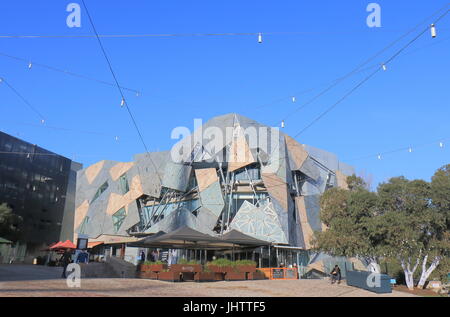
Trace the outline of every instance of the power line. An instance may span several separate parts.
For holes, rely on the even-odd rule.
[[[254,107],[256,109],[261,109],[269,106],[274,104],[289,100],[293,103],[298,101],[297,97],[306,94],[324,86],[331,85],[336,82],[343,77],[340,77],[328,82],[320,84],[314,87],[308,89],[304,89],[298,92],[275,99],[270,102],[262,104],[262,105]],[[421,50],[425,48],[437,45],[449,40],[449,37],[424,45],[413,50],[402,54],[404,56],[416,53]],[[363,68],[354,73],[354,75],[361,73],[376,67],[380,67],[380,64],[373,64],[373,65]],[[302,107],[304,108],[305,104],[304,103]],[[292,98],[296,99],[292,101]],[[300,112],[300,106],[298,110]]]
[[[450,4],[446,4],[446,5],[439,9],[434,13],[430,16],[426,18],[421,22],[401,36],[392,42],[369,58],[364,62],[348,73],[334,81],[326,88],[317,94],[306,102],[295,109],[282,119],[281,122],[283,122],[289,118],[294,114],[307,106],[312,103],[325,94],[340,83],[349,78],[355,74],[360,72],[362,67],[369,63],[386,51],[404,38],[417,29],[424,23],[428,20],[436,15],[440,12],[445,8],[447,8]],[[448,9],[444,14],[444,16],[448,13]],[[399,54],[404,50],[402,49]],[[437,21],[441,20],[439,18]]]
[[[450,138],[441,138],[441,139],[431,142],[414,145],[406,146],[392,150],[384,151],[369,155],[351,159],[346,160],[344,160],[348,162],[362,160],[372,158],[378,158],[379,160],[383,159],[387,155],[401,152],[405,152],[407,151],[411,153],[417,149],[420,148],[427,146],[433,145],[437,145],[441,148],[444,148],[445,144],[444,142],[449,141],[450,139]]]
[[[28,59],[23,58],[11,55],[6,53],[0,52],[0,56],[6,57],[12,59],[22,62],[25,62],[32,67],[38,66],[52,71],[61,73],[75,77],[84,79],[92,81],[111,86],[115,86],[115,83],[112,83],[98,79],[85,75],[62,69],[51,66],[45,64],[37,63]],[[130,91],[140,96],[141,92],[135,89],[128,88],[122,86],[121,88],[125,90]]]
[[[376,70],[366,77],[361,81],[341,98],[335,103],[329,107],[304,128],[294,135],[294,139],[300,135],[322,118],[333,109],[357,90],[359,88],[370,79],[377,73],[402,53],[405,49],[411,45],[430,29],[428,26],[426,28],[401,48],[387,60],[383,63],[381,68],[377,68]],[[435,24],[443,18],[448,14],[449,10],[448,9],[445,13],[435,20],[433,24]]]
[[[99,38],[141,38],[164,37],[216,37],[239,36],[254,36],[260,38],[263,36],[284,35],[325,35],[348,34],[354,34],[355,30],[342,30],[340,31],[296,31],[274,32],[234,32],[212,33],[163,33],[125,34],[98,34]],[[0,38],[8,39],[23,39],[46,38],[50,39],[53,38],[95,38],[97,35],[86,34],[68,35],[45,35],[41,34],[29,35],[14,35],[2,34]],[[395,32],[400,31],[392,29],[387,31]]]
[[[150,160],[155,170],[160,181],[162,181],[156,166],[153,161],[151,157],[146,144],[141,133],[134,117],[129,107],[124,95],[121,87],[118,81],[107,54],[99,36],[84,0],[82,0],[83,5],[85,9],[89,20],[95,34],[100,47],[104,57],[108,65],[110,71],[113,77],[119,92],[122,98],[122,106],[125,106],[129,115],[138,134],[141,141]]]
[[[18,98],[22,100],[22,102],[28,106],[41,120],[41,124],[45,122],[45,118],[44,117],[37,108],[32,105],[26,98],[3,77],[0,77],[0,83],[4,83]]]

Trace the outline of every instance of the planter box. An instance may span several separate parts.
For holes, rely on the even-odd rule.
[[[247,278],[248,276],[248,280],[261,280],[266,279],[266,277],[264,273],[263,272],[255,271],[256,272],[252,272],[248,273]]]
[[[223,267],[218,266],[214,265],[209,265],[206,267],[210,270],[209,271],[216,273],[222,273],[223,271]]]
[[[211,282],[216,280],[215,277],[215,275],[218,273],[210,272],[199,272],[195,274],[194,280],[197,282]]]
[[[144,279],[158,279],[158,273],[156,272],[139,272],[139,273],[138,277]]]
[[[200,273],[201,272],[196,273],[192,272],[182,272],[178,274],[181,274],[181,281],[194,281],[195,279],[195,275]]]
[[[174,272],[168,271],[170,272],[159,272],[158,274],[158,278],[159,280],[175,282],[179,282],[181,281],[179,272]]]
[[[234,267],[230,266],[224,266],[208,265],[208,269],[212,272],[219,273],[237,272],[237,271]]]
[[[184,272],[188,273],[190,272],[194,273],[198,272],[202,272],[202,266],[199,264],[192,265],[184,264],[172,264],[170,267],[170,271],[173,272]]]
[[[225,276],[225,280],[228,281],[235,281],[246,280],[246,273],[228,272],[227,272]]]
[[[160,272],[167,269],[167,265],[165,264],[142,264],[140,267],[140,271],[143,272]]]
[[[250,273],[256,272],[256,264],[254,265],[240,265],[236,266],[236,270],[237,272]]]

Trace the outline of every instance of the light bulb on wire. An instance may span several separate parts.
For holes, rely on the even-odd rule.
[[[436,29],[435,25],[433,24],[432,23],[430,29],[432,38],[435,38],[437,36]]]
[[[259,33],[258,36],[258,43],[262,43],[263,39],[262,41],[262,33]]]

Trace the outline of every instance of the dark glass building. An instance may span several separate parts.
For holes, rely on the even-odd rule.
[[[12,209],[15,214],[20,215],[23,219],[19,227],[21,232],[20,242],[26,245],[26,254],[30,256],[38,254],[44,246],[62,239],[73,239],[73,218],[75,203],[76,171],[82,168],[81,164],[73,162],[69,159],[4,133],[0,131],[0,203],[7,203]]]

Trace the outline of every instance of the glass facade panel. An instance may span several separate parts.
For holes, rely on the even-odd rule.
[[[126,174],[124,174],[119,178],[119,182],[120,190],[122,194],[123,195],[129,192],[129,187],[128,180]]]
[[[125,208],[121,208],[121,209],[112,215],[112,219],[113,223],[114,231],[117,233],[119,230],[126,217],[126,212]]]
[[[97,191],[92,200],[91,201],[92,204],[104,191],[106,191],[109,185],[108,186],[108,182],[104,182],[106,183],[103,183]]]

